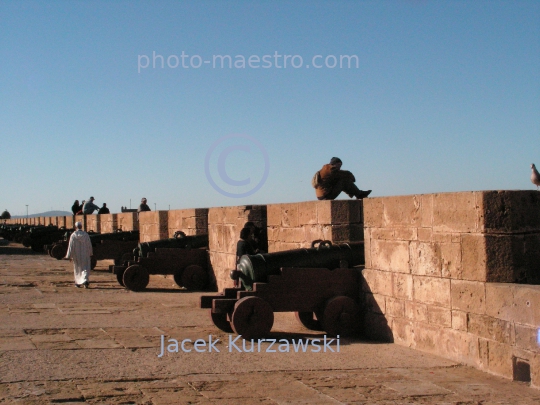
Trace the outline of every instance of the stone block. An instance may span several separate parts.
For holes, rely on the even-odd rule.
[[[457,243],[440,243],[441,265],[441,275],[445,278],[458,279],[462,278],[461,261],[461,244]]]
[[[486,281],[493,282],[514,282],[517,278],[515,273],[520,271],[524,266],[524,237],[521,235],[485,235],[486,257]]]
[[[417,240],[421,242],[431,242],[433,233],[431,228],[417,228]]]
[[[521,190],[517,191],[485,191],[482,193],[484,213],[484,231],[488,233],[507,233],[540,231],[540,193],[532,190]]]
[[[481,224],[483,220],[483,213],[481,205],[481,192],[460,192],[458,193],[449,193],[433,194],[433,228],[434,232],[479,232]]]
[[[378,228],[383,227],[383,198],[368,198],[363,201],[363,212],[364,226],[368,228]]]
[[[468,332],[480,337],[511,345],[512,341],[512,326],[510,322],[484,315],[469,313],[468,316],[467,328]]]
[[[451,310],[447,308],[430,305],[427,306],[428,323],[438,325],[449,328],[452,326],[452,317]]]
[[[364,269],[362,272],[363,277],[362,280],[362,290],[369,293],[370,292],[374,294],[379,294],[387,296],[392,296],[392,273],[390,272],[376,270],[370,269]]]
[[[467,313],[463,311],[456,310],[452,310],[451,313],[452,318],[452,322],[451,327],[454,329],[463,331],[467,331]]]
[[[410,270],[412,274],[442,277],[441,276],[441,253],[439,244],[420,242],[412,241],[409,246],[410,254]]]
[[[328,201],[324,200],[322,201],[318,201],[317,204],[317,223],[326,225],[327,224],[331,224],[332,222],[332,201]]]
[[[419,196],[420,200],[420,221],[419,226],[424,227],[431,228],[433,224],[433,194],[428,194]]]
[[[496,342],[488,339],[488,371],[494,374],[510,379],[512,379],[513,375],[512,350],[511,346],[507,344]]]
[[[395,236],[394,237],[395,232],[393,228],[365,228],[369,230],[372,239],[385,240],[394,240]]]
[[[363,200],[332,200],[331,203],[331,224],[347,224],[360,223],[362,222]]]
[[[294,203],[289,204],[281,204],[282,226],[285,227],[299,227],[299,213],[298,204]]]
[[[301,243],[306,241],[305,236],[305,229],[298,227],[294,228],[281,228],[279,235],[279,241],[287,243]]]
[[[443,328],[440,334],[441,339],[440,346],[440,354],[437,354],[461,363],[473,366],[478,366],[479,360],[479,355],[477,338],[472,335],[465,332],[453,329]]]
[[[435,243],[459,243],[462,241],[459,237],[460,234],[436,232],[432,233],[431,241]],[[458,239],[456,241],[455,239],[455,235],[458,235]]]
[[[414,344],[414,332],[415,328],[412,322],[406,319],[400,318],[394,318],[392,321],[392,327],[393,337],[394,343],[409,347],[412,347]]]
[[[364,228],[364,242],[365,262],[365,266],[366,268],[370,268],[372,267],[371,256],[371,241],[369,228]]]
[[[394,273],[392,278],[393,286],[393,296],[400,299],[405,300],[413,300],[413,282],[412,275],[408,274],[398,273]]]
[[[403,240],[410,241],[417,240],[418,238],[418,229],[416,228],[395,228],[393,234],[393,238],[397,240]]]
[[[374,240],[371,241],[371,257],[372,267],[381,270],[406,273],[410,273],[409,262],[409,242],[405,241],[396,241]]]
[[[317,224],[317,201],[311,201],[305,202],[298,203],[298,219],[299,225],[313,225]]]
[[[408,196],[386,197],[382,199],[383,205],[383,225],[389,227],[417,227],[420,222],[420,196],[414,195]]]
[[[386,300],[386,314],[395,318],[404,318],[405,316],[405,301],[393,298],[394,297],[387,297]]]
[[[415,300],[423,303],[436,305],[448,308],[450,308],[451,299],[450,292],[450,280],[436,277],[420,276],[413,276],[413,296]]]
[[[406,318],[410,319],[416,322],[428,322],[428,306],[425,304],[419,303],[412,301],[405,301],[405,314]]]
[[[451,280],[451,291],[452,309],[454,309],[477,314],[485,314],[486,310],[486,302],[485,283],[479,282],[460,280]]]
[[[516,323],[514,326],[515,336],[515,346],[521,349],[528,350],[533,352],[540,353],[540,347],[539,340],[540,328],[521,325]]]
[[[439,326],[423,324],[422,327],[415,326],[414,331],[414,343],[413,348],[430,353],[441,355],[441,344],[443,341],[441,334],[442,334],[442,330]]]
[[[496,318],[521,324],[525,326],[538,327],[540,324],[540,311],[537,310],[540,308],[540,285],[524,285],[493,283],[486,283],[486,314]]]
[[[487,262],[486,251],[486,240],[484,236],[480,234],[461,234],[461,255],[462,259],[461,266],[461,274],[463,279],[474,281],[487,281],[486,266]]]
[[[361,225],[349,224],[351,225],[332,225],[331,228],[332,236],[331,241],[335,243],[343,243],[363,240],[363,229]]]

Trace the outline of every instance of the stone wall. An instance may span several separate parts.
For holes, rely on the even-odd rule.
[[[101,215],[93,214],[88,214],[90,215],[86,215],[86,230],[90,232],[91,231],[95,232],[96,233],[101,233]]]
[[[209,251],[213,281],[216,285],[219,292],[224,288],[233,286],[233,282],[229,276],[230,270],[236,269],[236,246],[239,239],[240,232],[246,222],[254,222],[256,226],[266,230],[267,222],[267,207],[263,205],[257,206],[244,206],[209,208],[208,215]]]
[[[164,239],[168,239],[168,211],[148,211],[139,213],[139,226],[140,236],[139,238],[140,242],[147,242]]]
[[[366,253],[366,264],[362,289],[367,311],[365,322],[366,332],[372,338],[387,340],[465,363],[504,377],[522,380],[530,376],[533,385],[540,386],[540,351],[536,340],[540,321],[540,285],[506,284],[520,279],[532,282],[540,270],[540,193],[525,191],[486,191],[364,199],[364,213]]]
[[[128,231],[139,230],[139,223],[137,217],[137,212],[126,212],[124,213],[120,213],[116,214],[117,216],[117,229],[121,229],[123,231]]]
[[[340,243],[355,241],[362,241],[364,237],[363,230],[362,200],[336,200],[332,201],[310,201],[306,202],[268,205],[267,211],[268,221],[268,251],[273,252],[294,249],[311,247],[311,242],[320,239]]]
[[[111,233],[115,232],[118,228],[117,227],[117,215],[119,214],[101,214],[100,217],[100,225],[101,233]]]
[[[208,234],[208,216],[209,208],[201,208],[199,209],[193,209],[173,210],[168,212],[168,237],[171,239],[176,231],[182,231],[187,235],[197,235]]]

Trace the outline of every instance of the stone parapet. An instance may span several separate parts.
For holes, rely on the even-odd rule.
[[[89,232],[101,233],[101,215],[93,214],[87,214],[86,217],[86,230]]]
[[[118,228],[117,221],[117,215],[119,214],[101,214],[99,215],[100,219],[100,225],[101,233],[111,233],[115,232]]]
[[[211,269],[215,284],[220,292],[223,288],[231,287],[233,283],[229,276],[230,270],[236,269],[236,246],[240,236],[240,232],[246,222],[252,222],[258,227],[265,230],[267,225],[267,207],[263,205],[248,205],[246,206],[222,207],[209,209],[208,214],[209,252],[210,257]]]
[[[366,257],[362,289],[366,311],[365,326],[367,335],[373,338],[386,340],[462,362],[497,375],[520,380],[529,378],[533,386],[540,387],[540,351],[538,341],[538,331],[540,324],[540,285],[508,284],[519,280],[537,284],[540,278],[540,193],[528,191],[484,191],[364,199],[364,213]]]
[[[176,231],[181,231],[188,235],[197,235],[208,234],[208,216],[209,208],[200,208],[198,209],[191,209],[173,210],[168,212],[168,237],[171,239]]]
[[[117,229],[121,229],[123,231],[130,231],[139,230],[139,224],[137,214],[137,212],[126,212],[122,213],[115,214],[117,215]]]
[[[168,239],[168,211],[148,211],[139,213],[139,220],[140,242],[147,242],[164,239]]]
[[[313,201],[294,203],[268,205],[267,211],[268,219],[268,252],[275,252],[292,249],[311,247],[311,242],[320,239],[340,243],[363,240],[363,227],[362,200],[335,200],[331,201]]]

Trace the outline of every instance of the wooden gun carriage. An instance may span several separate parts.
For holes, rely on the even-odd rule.
[[[358,303],[360,284],[360,270],[351,267],[364,264],[364,242],[335,245],[328,241],[313,241],[311,249],[298,249],[281,252],[242,256],[236,270],[231,271],[231,278],[243,285],[233,288],[225,288],[221,294],[201,297],[201,308],[209,308],[213,323],[220,329],[229,333],[234,332],[247,338],[262,337],[269,333],[273,325],[275,312],[295,312],[298,320],[308,329],[325,331],[330,336],[345,336],[358,333],[360,325],[360,307]]]
[[[189,290],[202,290],[209,284],[208,267],[208,253],[206,248],[208,244],[208,235],[187,236],[179,230],[173,238],[149,242],[141,243],[134,250],[131,260],[126,261],[123,265],[110,266],[110,270],[115,274],[119,283],[131,291],[143,291],[148,285],[150,275],[173,275],[176,284]]]

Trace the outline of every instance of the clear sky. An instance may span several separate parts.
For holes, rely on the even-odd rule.
[[[0,210],[7,208],[12,215],[32,214],[50,210],[69,210],[74,200],[94,196],[99,206],[104,202],[116,213],[122,205],[136,207],[143,196],[154,210],[304,201],[315,199],[310,177],[334,156],[341,157],[344,169],[354,172],[360,189],[373,189],[373,196],[494,189],[535,189],[529,179],[531,162],[540,166],[540,1],[115,1],[0,1]]]

